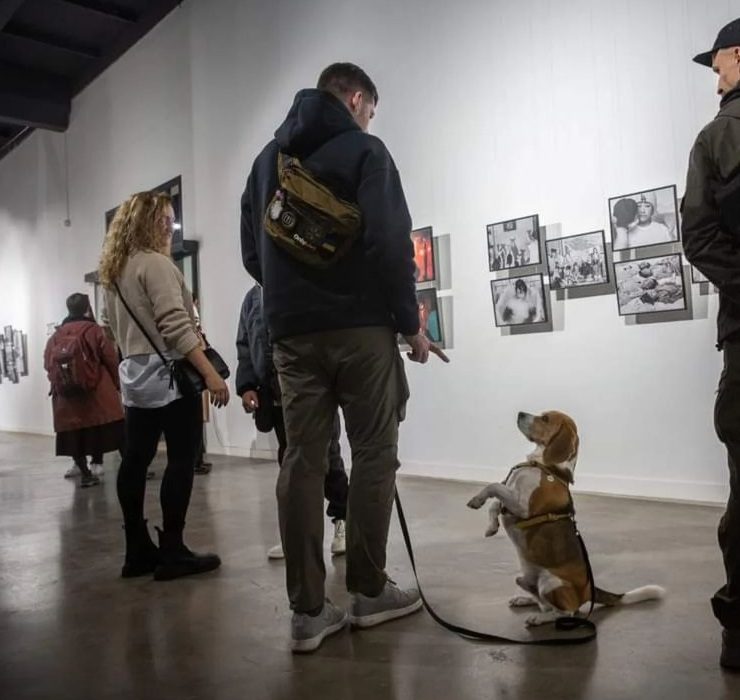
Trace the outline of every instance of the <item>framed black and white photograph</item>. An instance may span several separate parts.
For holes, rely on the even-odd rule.
[[[436,280],[436,263],[434,253],[432,226],[411,231],[416,271],[416,283],[429,282]]]
[[[417,300],[419,311],[420,331],[431,341],[438,344],[444,345],[444,341],[436,289],[417,290]]]
[[[609,198],[609,207],[611,229],[612,249],[616,251],[621,250],[628,250],[655,245],[675,242],[679,240],[679,229],[678,206],[675,185]]]
[[[614,269],[619,310],[619,315],[630,315],[681,310],[686,310],[686,297],[682,269],[682,259],[680,254],[673,254],[614,263]]]
[[[551,289],[564,289],[574,287],[583,287],[604,284],[610,281],[606,262],[604,230],[546,240],[546,251]]]
[[[16,362],[16,358],[14,348],[14,334],[12,326],[5,326],[3,334],[4,368],[5,376],[13,383],[19,383],[19,375]]]
[[[545,303],[544,286],[542,273],[522,276],[499,280],[491,280],[491,287],[495,325],[499,327],[537,324],[547,322],[547,308]]]
[[[516,219],[491,224],[487,226],[487,239],[489,262],[489,268],[491,272],[541,264],[539,232],[539,218],[537,214]]]

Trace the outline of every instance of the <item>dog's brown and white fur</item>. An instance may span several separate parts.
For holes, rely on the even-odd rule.
[[[515,582],[530,595],[510,599],[510,607],[539,605],[540,612],[525,619],[528,627],[554,622],[559,617],[577,615],[580,607],[591,600],[591,591],[586,564],[575,529],[569,517],[527,527],[525,521],[543,515],[569,512],[571,504],[569,486],[573,481],[573,475],[578,455],[579,440],[575,422],[568,416],[555,410],[538,416],[522,413],[518,416],[518,428],[537,447],[528,457],[528,462],[514,469],[503,483],[490,484],[468,502],[469,507],[478,509],[490,498],[493,502],[490,508],[490,523],[484,535],[493,536],[498,530],[500,517],[520,559],[522,574]],[[629,604],[663,597],[665,589],[651,584],[619,595],[595,587],[595,603],[611,606]]]

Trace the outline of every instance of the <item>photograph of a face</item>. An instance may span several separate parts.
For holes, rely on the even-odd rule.
[[[432,226],[411,231],[411,236],[414,252],[414,259],[416,267],[416,283],[435,281],[436,277],[436,268],[433,243]]]
[[[537,214],[525,217],[491,224],[487,226],[487,239],[489,262],[489,268],[491,272],[540,264],[541,260],[539,232],[539,219]]]
[[[612,249],[618,251],[679,241],[679,226],[678,207],[675,186],[670,186],[609,198],[609,208],[611,225]]]
[[[682,257],[678,254],[613,263],[614,269],[620,315],[629,315],[651,313],[686,309],[686,299],[682,268]]]
[[[540,273],[501,280],[491,280],[491,287],[495,325],[500,327],[504,326],[527,325],[547,322],[547,312],[545,303],[543,277]]]
[[[546,249],[551,289],[562,289],[574,287],[585,287],[593,285],[605,284],[610,280],[606,263],[604,231],[596,231],[546,241]]]

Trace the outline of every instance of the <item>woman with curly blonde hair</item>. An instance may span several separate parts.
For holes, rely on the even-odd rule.
[[[228,388],[204,354],[202,341],[197,332],[191,294],[170,255],[174,213],[169,195],[144,192],[133,195],[118,208],[106,235],[99,270],[100,280],[105,289],[105,323],[109,326],[123,356],[119,369],[122,399],[126,410],[126,448],[117,479],[118,498],[123,512],[126,546],[122,577],[130,577],[153,573],[156,580],[164,580],[215,569],[221,564],[217,554],[195,554],[183,544],[183,531],[193,483],[193,470],[200,453],[202,434],[201,396],[183,396],[171,378],[169,363],[163,363],[160,353],[168,360],[186,358],[204,378],[212,403],[216,406],[226,405],[229,398]],[[163,432],[167,447],[167,463],[160,492],[163,522],[158,549],[150,538],[143,512],[147,469],[156,453],[159,437]]]

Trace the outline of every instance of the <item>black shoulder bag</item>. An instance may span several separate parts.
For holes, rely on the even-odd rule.
[[[124,298],[117,283],[115,283],[115,288],[122,303],[131,317],[170,372],[170,387],[176,384],[178,389],[183,396],[191,396],[200,394],[207,389],[205,381],[201,374],[186,358],[171,360],[166,359],[131,309]],[[209,345],[203,350],[206,357],[220,376],[224,379],[230,377],[230,371],[224,360],[214,348]]]

